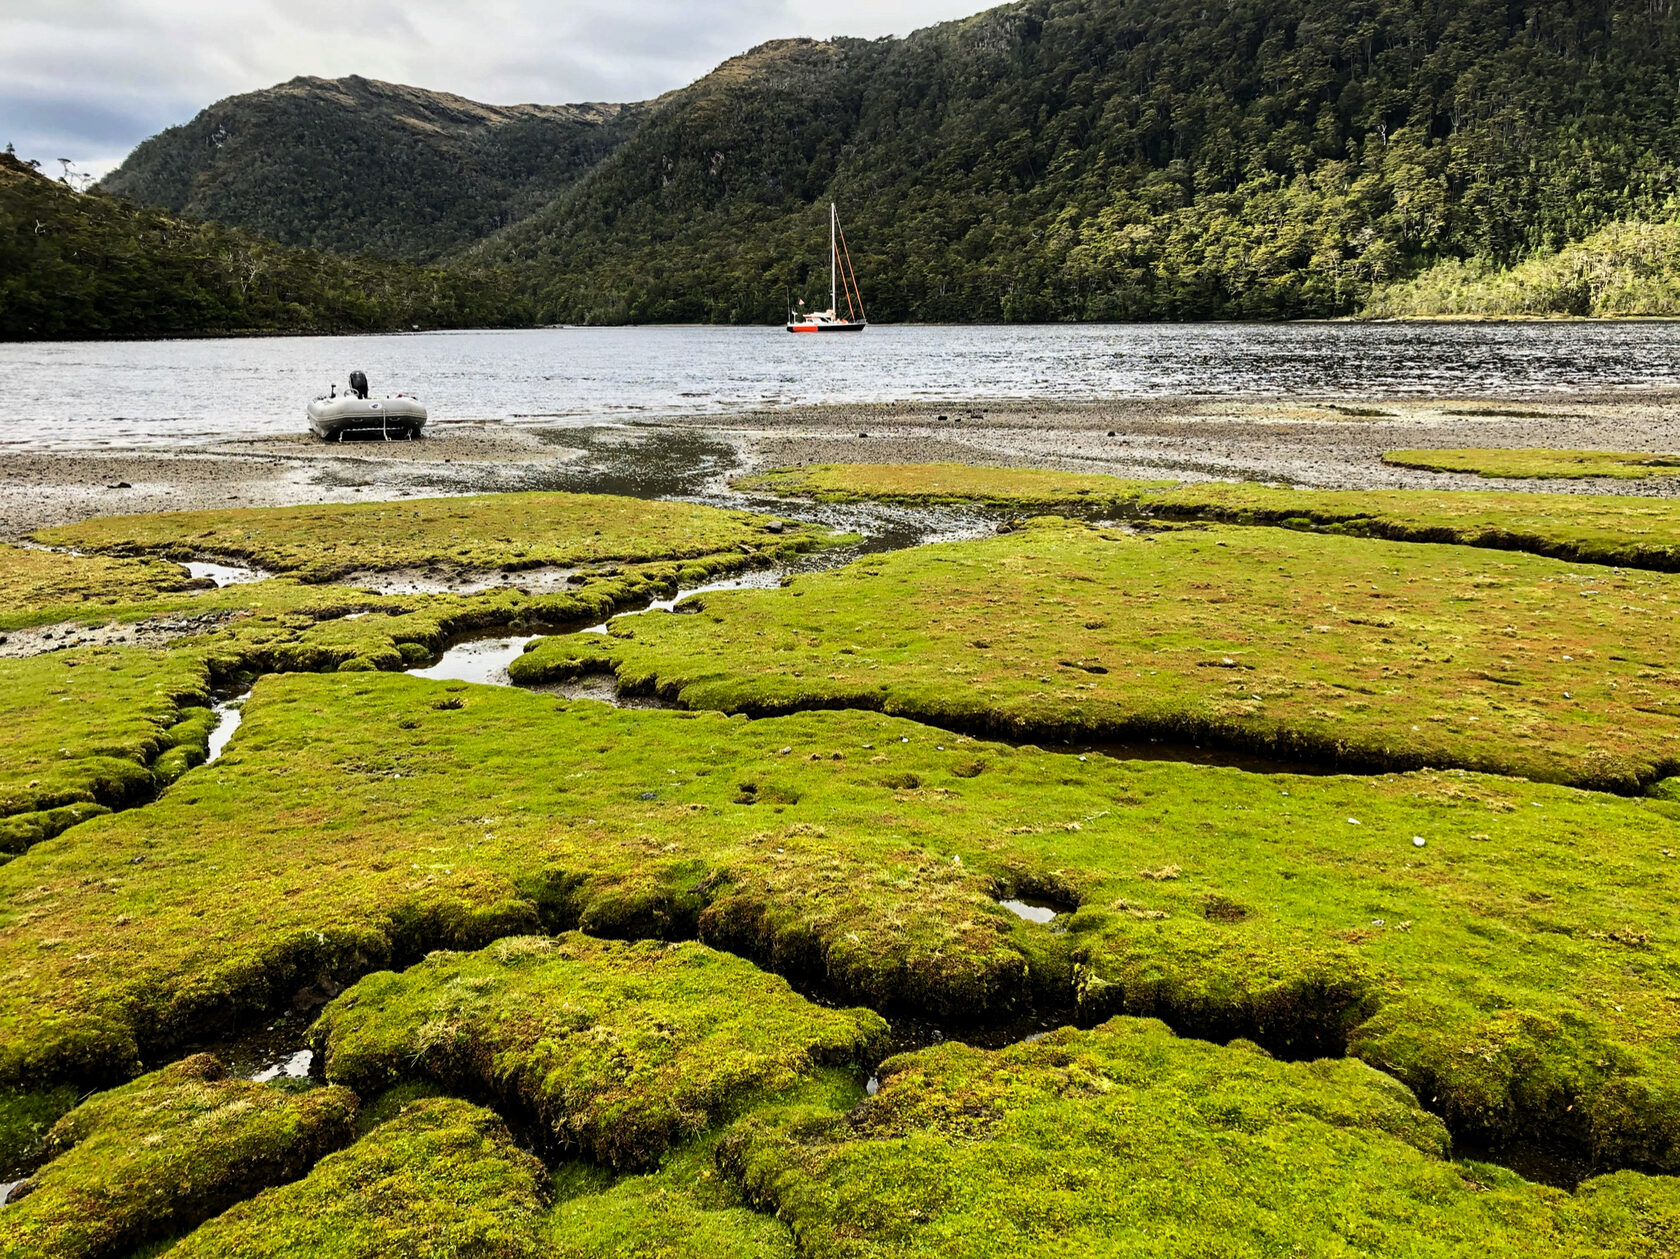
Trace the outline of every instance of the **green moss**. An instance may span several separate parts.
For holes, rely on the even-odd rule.
[[[33,1166],[44,1153],[46,1134],[58,1119],[77,1104],[78,1094],[74,1088],[62,1086],[52,1089],[33,1092],[0,1092],[0,1180],[8,1180]]]
[[[438,953],[405,972],[370,975],[327,1007],[313,1034],[330,1078],[366,1094],[412,1076],[434,1080],[450,1090],[494,1098],[506,1112],[524,1114],[560,1149],[579,1149],[613,1167],[646,1166],[670,1147],[708,1128],[758,1094],[784,1091],[817,1066],[872,1063],[888,1030],[880,1017],[864,1010],[830,1012],[792,993],[785,981],[698,944],[619,943],[569,933],[559,939],[506,939],[477,954]]]
[[[118,807],[149,798],[160,783],[187,767],[184,763],[155,764],[172,748],[180,749],[179,761],[201,758],[211,720],[207,669],[199,658],[129,649],[85,647],[25,659],[0,660],[0,725],[8,734],[0,749],[0,849],[17,852],[101,811],[93,806]]]
[[[41,609],[63,607],[87,616],[110,606],[146,602],[168,593],[210,588],[214,583],[192,579],[180,565],[152,559],[115,558],[89,555],[79,556],[0,544],[0,629],[40,622],[25,615]]]
[[[792,1235],[783,1223],[748,1206],[734,1180],[718,1173],[714,1162],[719,1133],[708,1133],[668,1153],[657,1169],[645,1174],[610,1176],[598,1164],[566,1164],[554,1177],[557,1200],[550,1217],[544,1253],[549,1259],[716,1259],[717,1255],[743,1259],[793,1259]],[[851,1105],[860,1091],[855,1080],[830,1086],[831,1105]]]
[[[249,700],[238,753],[188,775],[150,808],[90,822],[0,868],[0,1081],[16,1087],[111,1078],[177,1044],[440,947],[478,948],[501,936],[580,926],[596,936],[698,938],[883,1009],[961,1019],[1006,1017],[1029,1006],[1076,1007],[1085,1018],[1148,1013],[1209,1037],[1249,1036],[1290,1055],[1353,1053],[1404,1080],[1463,1137],[1559,1141],[1612,1166],[1680,1167],[1680,1022],[1669,996],[1680,981],[1680,941],[1671,914],[1676,806],[1452,772],[1365,779],[1277,777],[1167,763],[1114,762],[990,745],[877,714],[833,711],[751,723],[712,714],[621,711],[496,688],[449,688],[406,677],[332,675],[266,679]],[[1050,928],[1019,920],[993,899],[1026,892],[1080,906]]]
[[[1447,543],[1527,552],[1578,562],[1680,572],[1680,501],[1670,498],[1501,492],[1411,491],[1327,491],[1272,487],[1251,483],[1201,482],[1178,485],[1076,474],[943,465],[814,465],[735,482],[738,488],[809,496],[829,501],[976,502],[1018,512],[1067,512],[1075,502],[1084,516],[1136,516],[1337,531],[1398,541]]]
[[[822,531],[798,525],[770,535],[765,517],[692,504],[568,493],[524,493],[421,500],[169,513],[97,519],[38,532],[36,541],[105,553],[232,557],[273,572],[296,573],[311,581],[328,581],[357,571],[442,566],[455,570],[506,570],[699,557],[742,548],[798,551],[815,545]]]
[[[123,1255],[145,1243],[195,1225],[261,1189],[302,1176],[317,1159],[350,1139],[356,1100],[348,1091],[334,1088],[295,1094],[225,1077],[225,1069],[213,1057],[198,1056],[89,1100],[56,1122],[46,1142],[51,1161],[16,1190],[5,1212],[0,1254],[9,1259],[73,1259]]]
[[[502,1121],[490,1112],[450,1098],[417,1101],[346,1149],[323,1159],[307,1177],[244,1202],[192,1233],[167,1253],[174,1259],[383,1259],[393,1256],[471,1256],[475,1259],[535,1259],[540,1254],[546,1174],[540,1163],[514,1145]]]
[[[1669,668],[1680,646],[1670,627],[1680,584],[1664,574],[1579,572],[1555,560],[1263,530],[1205,529],[1142,537],[1046,519],[1008,536],[871,557],[777,590],[704,595],[701,615],[657,615],[615,623],[609,636],[581,635],[540,643],[509,670],[521,684],[611,666],[631,692],[656,691],[689,707],[762,714],[844,706],[878,709],[976,733],[1053,741],[1151,739],[1222,743],[1286,758],[1362,768],[1458,767],[1632,793],[1680,767],[1680,675]]]
[[[1531,1185],[1500,1169],[1445,1161],[1445,1133],[1405,1090],[1358,1062],[1280,1063],[1241,1043],[1225,1048],[1177,1039],[1157,1024],[1119,1019],[1091,1032],[1060,1031],[1040,1042],[989,1053],[953,1043],[891,1060],[881,1068],[882,1091],[845,1116],[812,1112],[744,1121],[720,1148],[720,1162],[792,1228],[801,1256],[860,1256],[1401,1254],[1415,1256],[1662,1254],[1680,1204],[1674,1181],[1628,1176],[1584,1190],[1579,1198]]]
[[[1384,464],[1432,471],[1469,473],[1488,478],[1580,479],[1587,478],[1643,479],[1680,473],[1680,457],[1636,452],[1495,448],[1487,449],[1453,449],[1396,450],[1383,453]]]

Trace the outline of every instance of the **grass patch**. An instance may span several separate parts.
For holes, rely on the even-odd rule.
[[[918,548],[799,578],[788,589],[708,593],[698,615],[656,615],[615,623],[609,636],[581,635],[543,641],[509,670],[522,685],[611,666],[626,689],[678,698],[685,706],[759,715],[839,706],[881,710],[976,734],[1058,741],[1159,738],[1175,742],[1215,742],[1282,758],[1364,769],[1456,767],[1623,792],[1637,792],[1680,766],[1680,643],[1671,626],[1680,586],[1666,574],[1579,572],[1559,561],[1268,530],[1205,529],[1138,537],[1042,517],[1033,527],[993,539]]]
[[[89,647],[21,660],[0,660],[0,725],[8,734],[0,749],[0,852],[17,853],[103,811],[148,799],[157,789],[202,759],[211,722],[208,672],[203,661],[192,656]]]
[[[752,723],[713,714],[620,711],[515,692],[374,675],[269,678],[252,695],[239,741],[217,764],[193,771],[153,806],[80,826],[0,869],[0,1083],[23,1088],[117,1077],[184,1044],[438,948],[479,948],[501,936],[579,927],[598,937],[699,939],[872,1005],[958,1020],[1066,1005],[1088,1020],[1143,1013],[1217,1040],[1246,1035],[1289,1055],[1353,1053],[1405,1081],[1463,1137],[1561,1141],[1608,1166],[1680,1168],[1680,1027],[1673,1002],[1680,948],[1670,909],[1677,806],[1448,772],[1371,779],[1272,777],[1172,764],[1123,763],[988,745],[872,712],[817,713]],[[1079,907],[1048,927],[1020,921],[995,900],[1024,893]]]
[[[544,1253],[541,1244],[547,1177],[540,1163],[516,1147],[497,1115],[458,1100],[441,1098],[415,1102],[348,1148],[323,1159],[308,1176],[244,1202],[192,1233],[166,1253],[179,1259],[381,1259],[391,1256],[482,1256],[488,1259],[532,1259]]]
[[[78,1093],[73,1087],[62,1086],[37,1092],[0,1092],[0,1181],[11,1180],[33,1167],[45,1154],[45,1138],[54,1123],[78,1103]]]
[[[711,1127],[759,1094],[785,1091],[820,1065],[870,1065],[887,1037],[886,1022],[867,1010],[831,1011],[813,1005],[749,963],[696,944],[620,943],[570,933],[558,939],[506,939],[476,954],[437,953],[401,974],[382,973],[366,977],[327,1008],[312,1034],[330,1079],[366,1094],[412,1077],[431,1080],[451,1091],[493,1099],[504,1112],[529,1116],[546,1141],[616,1167],[645,1167],[671,1147]]]
[[[1486,478],[1582,479],[1587,478],[1643,479],[1680,473],[1680,456],[1625,452],[1548,449],[1461,449],[1399,450],[1384,452],[1384,464],[1441,472],[1469,473]]]
[[[79,556],[0,544],[0,627],[12,625],[17,614],[43,608],[74,605],[105,607],[150,601],[166,594],[213,588],[213,582],[193,580],[179,565],[158,560],[85,555]]]
[[[952,1043],[888,1061],[880,1093],[846,1115],[796,1114],[743,1122],[722,1144],[719,1161],[792,1228],[800,1254],[822,1259],[842,1256],[1149,1255],[1375,1254],[1420,1256],[1659,1254],[1680,1213],[1675,1182],[1623,1174],[1585,1186],[1577,1197],[1527,1183],[1498,1168],[1446,1161],[1446,1133],[1402,1088],[1359,1062],[1280,1063],[1243,1044],[1224,1048],[1176,1039],[1158,1024],[1121,1019],[1089,1032],[1059,1031],[1041,1042],[989,1053]]]
[[[1339,532],[1398,541],[1448,543],[1532,553],[1577,562],[1680,572],[1680,501],[1665,498],[1476,491],[1324,491],[1227,482],[1172,483],[1132,481],[1093,475],[931,464],[927,465],[813,465],[735,481],[735,488],[818,498],[823,501],[973,502],[1024,513],[1068,511],[1077,502],[1083,516],[1137,516],[1179,521],[1207,521]]]
[[[741,548],[811,549],[824,534],[812,526],[787,525],[770,534],[768,517],[690,504],[598,495],[541,492],[402,501],[163,513],[102,518],[40,531],[34,539],[45,544],[122,555],[158,555],[176,559],[227,556],[272,572],[294,574],[309,582],[326,582],[355,572],[438,566],[457,571],[505,570],[698,557]]]
[[[350,1140],[356,1103],[353,1093],[335,1088],[297,1093],[225,1078],[225,1069],[213,1058],[201,1054],[89,1100],[55,1123],[46,1143],[51,1160],[24,1183],[4,1210],[5,1235],[0,1252],[7,1259],[87,1259],[124,1255],[146,1243],[192,1227],[262,1189],[301,1177],[318,1158]]]

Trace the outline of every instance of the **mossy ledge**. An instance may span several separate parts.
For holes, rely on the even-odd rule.
[[[1680,499],[1613,495],[1570,495],[1500,491],[1369,490],[1336,491],[1278,487],[1259,483],[1134,481],[1100,475],[942,464],[908,465],[821,465],[779,470],[732,482],[740,490],[839,502],[972,503],[1024,514],[1047,513],[1294,528],[1413,543],[1444,543],[1527,553],[1579,563],[1680,573]]]
[[[1576,570],[1553,559],[1224,526],[1142,536],[1045,517],[1005,536],[875,556],[771,590],[710,593],[685,605],[698,615],[655,615],[612,623],[607,634],[545,639],[509,668],[520,685],[610,669],[628,693],[654,692],[686,707],[762,716],[848,707],[891,713],[967,734],[1046,743],[1216,743],[1303,765],[1378,772],[1454,767],[1633,795],[1680,769],[1680,636],[1671,610],[1680,604],[1680,581],[1663,574]]]
[[[46,1143],[50,1161],[17,1188],[4,1211],[0,1255],[7,1259],[100,1259],[125,1255],[143,1244],[187,1230],[260,1190],[304,1176],[320,1157],[347,1144],[352,1137],[357,1098],[346,1089],[330,1088],[297,1093],[228,1078],[220,1061],[201,1054],[88,1100],[54,1124]]]
[[[357,572],[440,566],[453,570],[519,572],[537,568],[691,559],[754,545],[786,550],[812,549],[827,535],[818,527],[773,521],[762,515],[692,504],[588,494],[529,492],[434,499],[167,513],[99,518],[35,533],[37,543],[121,556],[148,556],[184,560],[209,556],[231,559],[312,582],[336,581]]]
[[[704,1132],[761,1095],[785,1091],[820,1066],[868,1067],[878,1060],[888,1032],[886,1021],[866,1010],[826,1011],[792,992],[784,980],[700,944],[602,941],[574,933],[555,939],[509,938],[475,954],[437,953],[401,974],[380,973],[361,980],[324,1010],[311,1035],[330,1079],[366,1095],[407,1079],[428,1079],[458,1094],[488,1099],[505,1115],[525,1117],[538,1139],[557,1152],[577,1152],[616,1168],[648,1166],[672,1146]]]
[[[491,629],[534,632],[595,622],[720,576],[767,564],[785,553],[775,541],[766,547],[584,572],[575,588],[556,594],[529,594],[517,587],[472,595],[381,596],[340,586],[306,586],[283,578],[196,595],[229,614],[225,623],[180,639],[167,651],[87,644],[20,659],[0,659],[0,721],[15,735],[0,751],[0,858],[18,853],[104,812],[146,803],[204,758],[216,719],[210,708],[213,692],[247,686],[258,677],[282,672],[398,671],[425,664],[460,636]],[[174,604],[104,608],[97,614],[146,618]],[[69,557],[47,555],[53,563],[70,563]],[[57,620],[63,609],[42,614]]]
[[[1680,455],[1613,451],[1522,448],[1479,448],[1475,449],[1426,449],[1386,451],[1381,458],[1385,465],[1440,472],[1472,474],[1484,478],[1553,479],[1591,479],[1642,480],[1680,474]]]
[[[325,1157],[304,1177],[238,1204],[178,1242],[167,1253],[175,1259],[387,1259],[392,1256],[470,1256],[474,1259],[539,1259],[548,1189],[547,1172],[535,1158],[517,1148],[502,1120],[492,1112],[453,1098],[416,1100],[346,1149]]]
[[[989,1053],[952,1043],[891,1059],[881,1067],[882,1090],[847,1114],[790,1111],[742,1121],[719,1145],[719,1164],[792,1228],[799,1254],[819,1259],[859,1256],[1127,1255],[1402,1254],[1427,1259],[1521,1253],[1534,1256],[1660,1255],[1680,1218],[1680,1187],[1674,1179],[1620,1174],[1586,1184],[1576,1196],[1536,1186],[1494,1166],[1448,1161],[1446,1133],[1403,1087],[1357,1062],[1279,1063],[1241,1042],[1224,1048],[1177,1039],[1157,1023],[1120,1019],[1088,1032],[1059,1031],[1038,1042]]]
[[[1248,1037],[1295,1057],[1351,1052],[1413,1086],[1457,1135],[1497,1142],[1561,1142],[1600,1167],[1680,1168],[1680,1029],[1670,997],[1680,952],[1669,906],[1679,806],[1452,772],[1363,779],[1276,777],[1182,765],[1079,758],[989,745],[875,713],[831,712],[752,722],[711,714],[624,711],[513,691],[366,674],[269,678],[252,693],[240,739],[216,765],[192,772],[152,807],[89,822],[0,868],[0,1083],[16,1089],[105,1082],[270,1011],[319,1004],[362,975],[418,962],[434,948],[479,949],[501,937],[582,928],[594,937],[699,939],[888,1012],[995,1021],[1038,1007],[1074,1006],[1085,1022],[1119,1014],[1158,1014],[1186,1032]],[[1067,909],[1052,927],[1020,920],[997,899],[1049,893]]]

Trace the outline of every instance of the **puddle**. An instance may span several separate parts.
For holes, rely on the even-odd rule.
[[[1047,902],[1027,898],[999,899],[998,904],[1023,920],[1040,924],[1047,924],[1060,914],[1069,911]]]
[[[512,682],[508,675],[508,666],[524,652],[526,645],[534,641],[536,636],[508,636],[504,634],[487,634],[469,637],[457,641],[447,648],[437,662],[424,668],[409,670],[412,676],[432,679],[490,685],[511,686]]]
[[[575,700],[592,700],[619,708],[649,710],[659,709],[674,710],[679,706],[672,701],[650,695],[625,695],[619,693],[616,675],[610,672],[590,673],[580,677],[527,688],[533,692]]]
[[[218,723],[209,735],[206,765],[215,762],[222,754],[242,722],[242,710],[245,698],[241,696],[215,704],[213,711],[219,715]]]
[[[194,579],[211,579],[218,588],[253,583],[268,579],[270,574],[262,570],[246,567],[208,562],[193,561],[183,565]]]
[[[295,1051],[289,1056],[265,1065],[246,1077],[254,1082],[267,1083],[280,1079],[305,1079],[309,1077],[314,1058],[313,1050],[306,1048]]]
[[[263,1083],[289,1079],[298,1080],[309,1078],[315,1055],[305,1044],[312,1016],[293,1014],[275,1020],[242,1037],[201,1046],[202,1051],[214,1054],[227,1068],[232,1077]]]

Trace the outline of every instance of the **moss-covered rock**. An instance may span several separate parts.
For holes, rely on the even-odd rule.
[[[1579,569],[1550,559],[1267,530],[1215,528],[1144,537],[1047,518],[1010,535],[871,557],[780,589],[703,595],[700,615],[655,615],[615,624],[611,636],[578,635],[539,644],[510,670],[522,684],[612,666],[628,691],[656,691],[688,706],[762,715],[839,706],[876,709],[974,733],[1026,739],[1211,741],[1305,762],[1384,770],[1457,767],[1629,793],[1680,768],[1680,621],[1680,577]]]
[[[541,567],[696,558],[745,547],[775,551],[810,549],[823,534],[810,526],[782,526],[772,534],[768,517],[700,505],[600,495],[542,492],[415,500],[165,513],[101,518],[39,532],[36,541],[119,555],[147,554],[186,558],[208,555],[238,558],[273,572],[298,574],[311,581],[329,581],[357,572],[443,565],[454,570],[522,570]]]
[[[1680,1189],[1672,1179],[1625,1176],[1591,1185],[1578,1197],[1532,1185],[1498,1168],[1446,1161],[1446,1131],[1392,1080],[1358,1062],[1281,1063],[1240,1042],[1224,1048],[1175,1038],[1157,1023],[1118,1019],[1091,1032],[1059,1031],[1038,1042],[989,1053],[953,1043],[889,1060],[881,1069],[881,1091],[847,1114],[791,1111],[743,1120],[719,1147],[719,1163],[792,1228],[800,1254],[822,1259],[878,1256],[1223,1255],[1658,1255],[1666,1253],[1680,1209]]]
[[[1209,1037],[1247,1036],[1289,1055],[1356,1054],[1408,1083],[1464,1137],[1563,1141],[1608,1166],[1680,1167],[1680,1023],[1670,996],[1680,975],[1680,935],[1671,910],[1677,805],[1450,772],[1373,778],[1270,776],[1179,764],[1112,761],[989,745],[878,714],[835,711],[751,723],[714,714],[614,710],[498,688],[459,688],[403,677],[335,675],[268,679],[252,693],[237,753],[189,774],[153,807],[88,823],[0,868],[0,1081],[27,1087],[118,1078],[176,1045],[324,995],[370,972],[417,961],[433,948],[478,949],[499,937],[580,926],[594,936],[698,938],[880,1008],[961,1021],[1008,1018],[1033,1006],[1077,1008],[1086,1019],[1142,1013]],[[1067,910],[1049,926],[1021,920],[996,900],[1023,894],[1051,898]]]
[[[504,1112],[526,1115],[560,1149],[578,1149],[614,1167],[646,1166],[675,1144],[709,1128],[756,1096],[787,1090],[817,1067],[872,1064],[888,1034],[884,1020],[867,1010],[824,1010],[792,992],[784,980],[701,945],[600,941],[575,933],[556,939],[506,939],[477,954],[440,953],[400,974],[380,973],[362,980],[325,1010],[313,1035],[330,1079],[366,1094],[411,1077],[430,1079],[453,1091],[495,1099]]]
[[[541,1255],[547,1175],[541,1164],[515,1146],[504,1124],[495,1114],[458,1100],[441,1098],[415,1102],[344,1150],[326,1157],[305,1178],[245,1201],[186,1237],[168,1252],[172,1259],[532,1259]]]
[[[55,1123],[46,1141],[50,1161],[15,1190],[0,1227],[0,1256],[10,1259],[86,1259],[124,1255],[144,1243],[188,1229],[262,1189],[301,1177],[321,1156],[347,1143],[352,1133],[356,1101],[348,1089],[330,1088],[298,1093],[226,1078],[225,1068],[210,1056],[197,1056],[89,1100]]]

